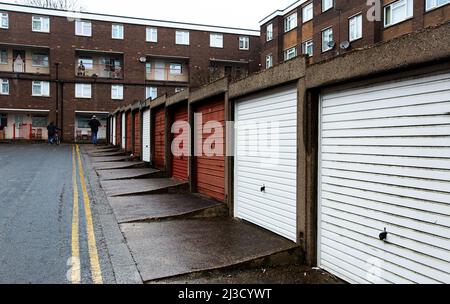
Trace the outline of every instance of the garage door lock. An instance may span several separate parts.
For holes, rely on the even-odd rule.
[[[265,192],[266,191],[266,187],[264,184],[261,188],[261,192]]]
[[[388,233],[386,228],[385,227],[384,232],[380,233],[379,237],[381,241],[386,241],[387,239]]]

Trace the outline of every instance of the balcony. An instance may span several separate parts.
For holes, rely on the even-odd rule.
[[[221,79],[225,77],[230,77],[232,81],[236,81],[248,76],[248,62],[240,61],[219,60],[215,59],[210,59],[210,65],[209,70],[210,82],[213,82],[217,80]]]
[[[146,80],[150,81],[173,82],[182,82],[186,83],[189,82],[189,63],[187,58],[171,58],[149,57],[146,64]]]
[[[77,51],[76,55],[75,68],[75,75],[79,77],[93,77],[113,79],[123,79],[124,75],[123,70],[123,54],[115,54],[95,52],[81,51]]]
[[[4,46],[0,45],[0,72],[26,73],[35,74],[50,74],[49,59],[49,52],[48,48],[38,48],[18,47]]]

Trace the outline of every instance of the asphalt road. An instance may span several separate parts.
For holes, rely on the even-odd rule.
[[[0,146],[0,283],[66,284],[77,283],[115,283],[109,256],[105,246],[101,228],[97,220],[98,217],[90,201],[91,193],[86,177],[80,175],[81,169],[77,153],[73,145],[50,146],[46,145],[4,145]],[[87,186],[83,190],[83,183]],[[74,205],[79,207],[74,209]]]

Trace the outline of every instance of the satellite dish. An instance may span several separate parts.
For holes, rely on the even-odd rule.
[[[349,41],[344,41],[340,44],[340,48],[344,50],[348,49],[350,45]]]
[[[334,48],[335,46],[335,42],[333,41],[329,41],[327,44],[328,47],[330,48]]]
[[[146,63],[147,62],[147,58],[145,57],[140,57],[139,60],[141,63]]]

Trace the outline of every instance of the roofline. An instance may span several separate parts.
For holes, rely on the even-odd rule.
[[[298,0],[282,10],[280,9],[275,11],[266,17],[264,18],[259,22],[260,26],[261,26],[278,16],[283,16],[308,1],[310,0]]]
[[[172,28],[199,31],[216,32],[228,34],[235,34],[253,36],[260,36],[259,30],[247,29],[221,26],[217,26],[183,22],[159,20],[134,17],[121,16],[87,12],[80,12],[49,8],[42,8],[26,5],[6,3],[0,2],[0,10],[45,15],[59,17],[65,17],[71,19],[84,19],[96,21],[115,22],[119,23],[141,25]]]

